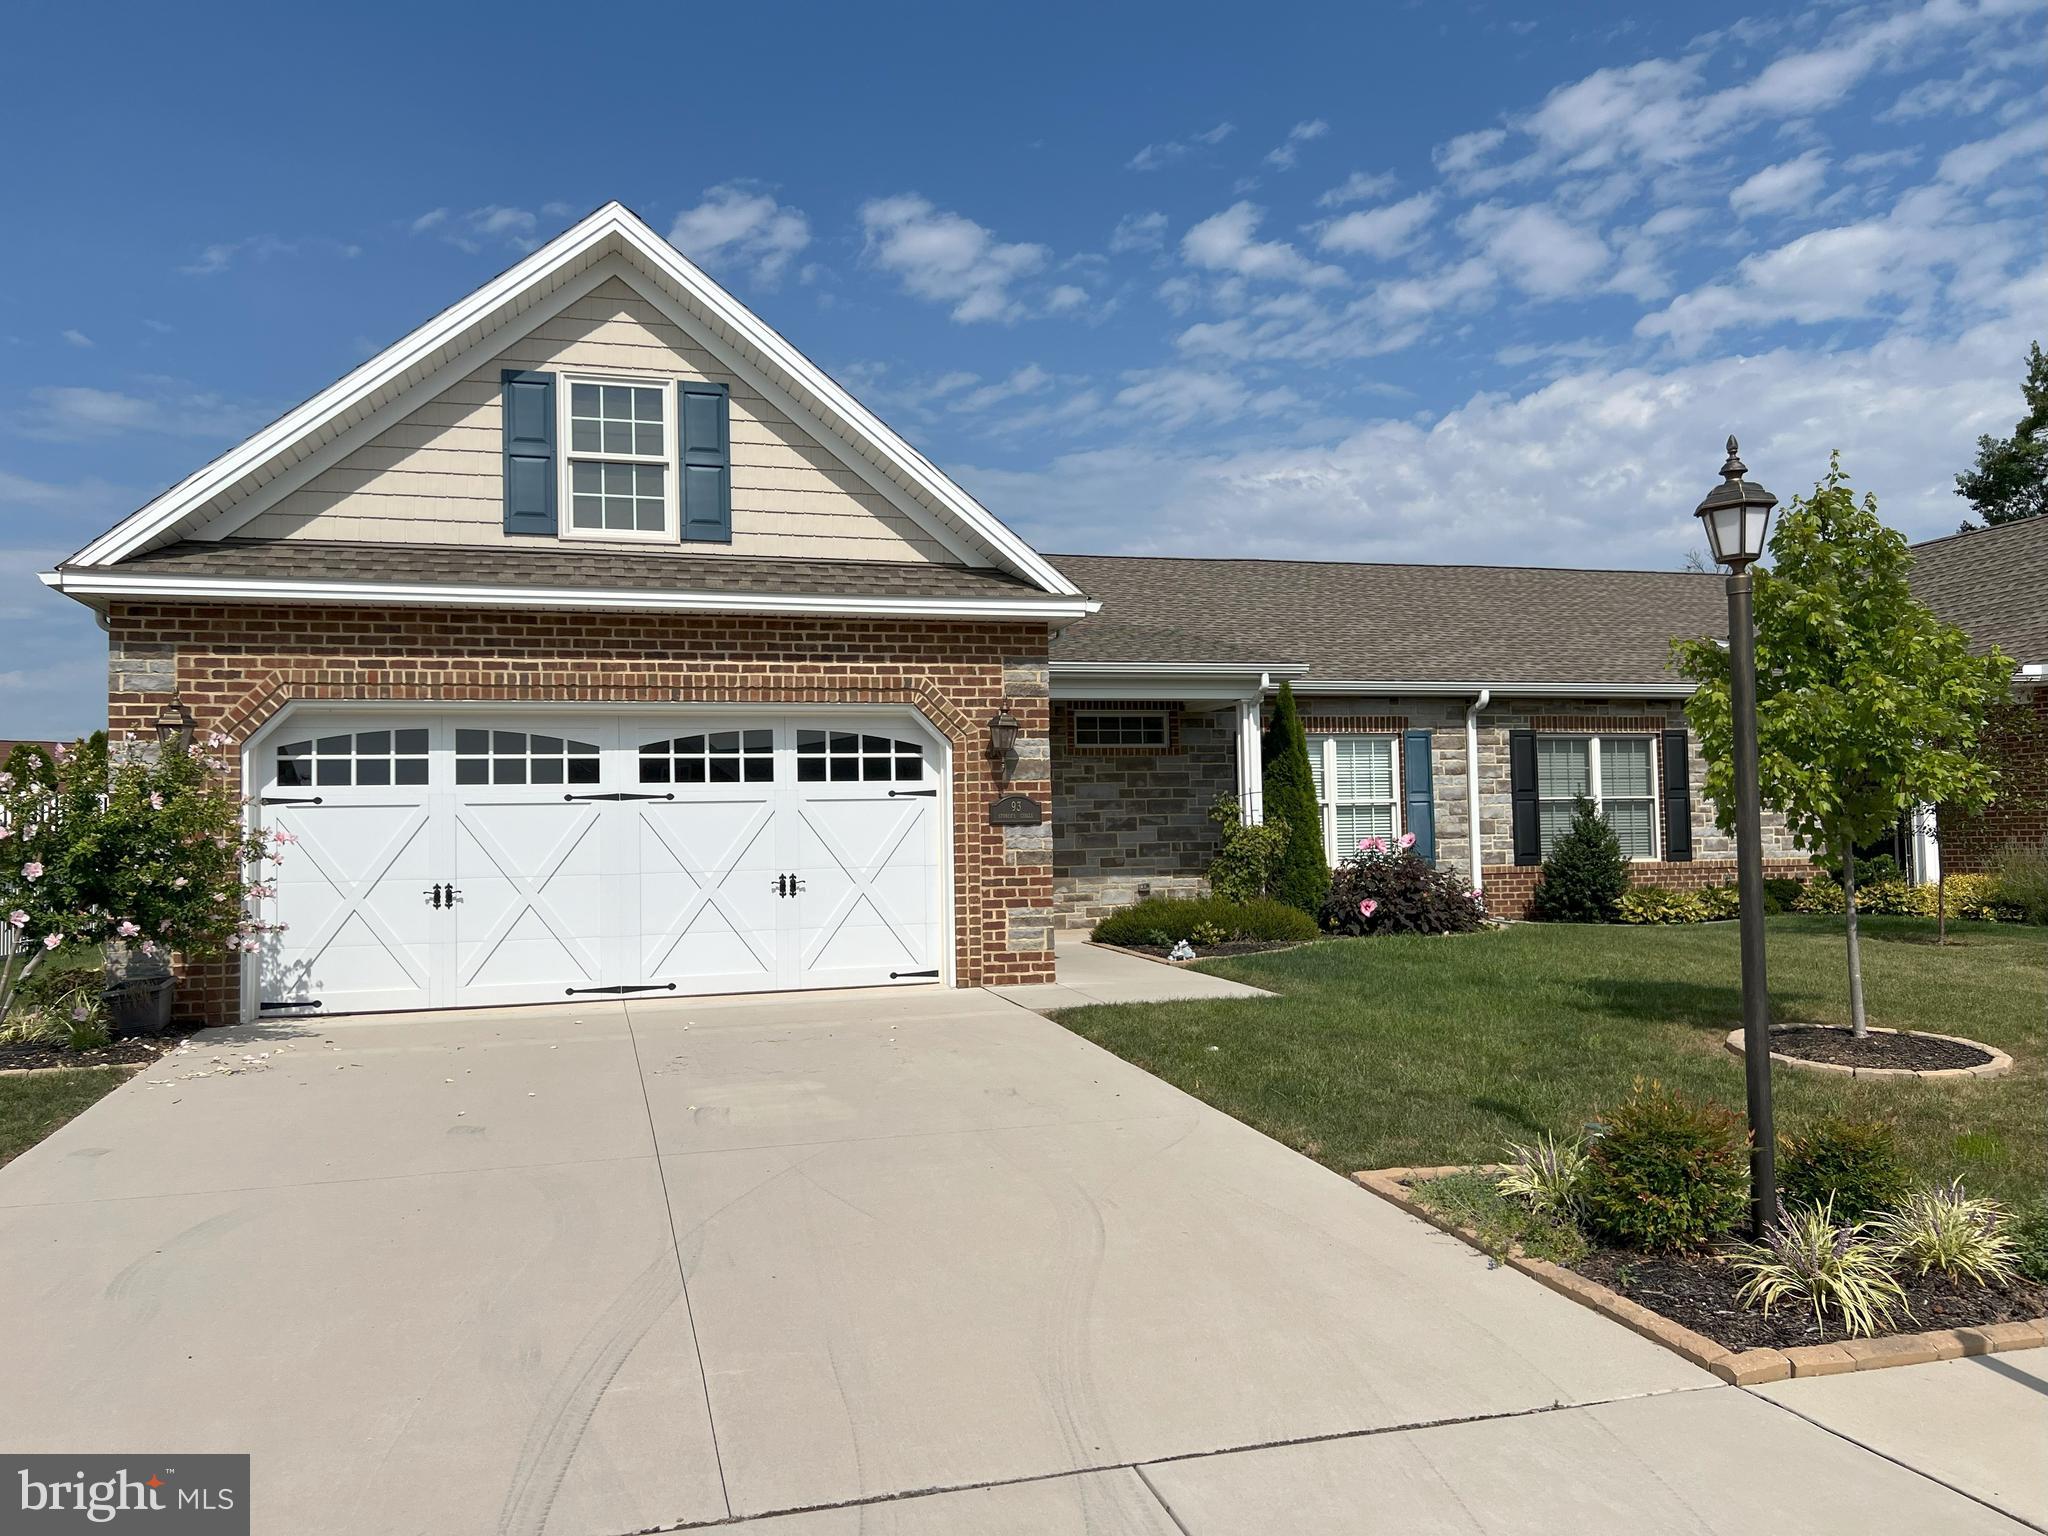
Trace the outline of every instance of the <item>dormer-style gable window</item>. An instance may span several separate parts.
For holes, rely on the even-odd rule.
[[[730,404],[727,384],[693,379],[621,378],[507,369],[502,376],[504,531],[512,535],[649,542],[731,542]]]

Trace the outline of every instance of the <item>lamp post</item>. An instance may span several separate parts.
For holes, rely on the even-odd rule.
[[[1735,786],[1743,1020],[1751,1180],[1750,1221],[1752,1235],[1760,1241],[1777,1211],[1764,924],[1752,565],[1762,554],[1775,495],[1746,477],[1736,438],[1730,435],[1722,482],[1696,508],[1715,560],[1728,569],[1729,643]]]

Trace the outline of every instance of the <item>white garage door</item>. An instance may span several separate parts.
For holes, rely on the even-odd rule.
[[[295,715],[270,734],[251,766],[264,824],[289,838],[264,915],[284,929],[267,935],[255,965],[260,1008],[271,1013],[314,1007],[330,1012],[531,1002],[585,995],[653,995],[934,982],[943,969],[942,756],[924,728],[909,717],[715,715]]]

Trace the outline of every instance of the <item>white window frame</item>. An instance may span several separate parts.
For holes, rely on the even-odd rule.
[[[1657,732],[1617,731],[1605,733],[1607,737],[1647,741],[1649,749],[1649,790],[1651,850],[1647,855],[1624,855],[1632,863],[1654,863],[1662,861],[1663,833],[1659,788],[1661,783],[1661,742]],[[1588,743],[1589,798],[1604,820],[1606,807],[1601,768],[1601,734],[1563,731],[1537,732],[1538,739],[1584,741]],[[1537,787],[1539,822],[1544,803],[1558,803],[1561,797],[1543,795],[1539,769]],[[1641,797],[1627,796],[1623,799],[1633,800]]]
[[[558,534],[564,538],[670,545],[679,541],[678,427],[675,379],[612,375],[563,373],[557,391],[557,441],[560,445]],[[577,528],[574,521],[574,466],[578,463],[624,463],[664,467],[664,527],[658,531]],[[660,455],[578,452],[573,449],[573,389],[578,385],[653,389],[660,399],[664,452]]]
[[[1311,745],[1311,751],[1319,760],[1317,764],[1323,792],[1317,796],[1327,860],[1334,869],[1356,848],[1338,849],[1336,845],[1335,822],[1337,802],[1334,796],[1336,755],[1336,743],[1341,739],[1375,740],[1387,743],[1391,761],[1390,798],[1387,802],[1372,800],[1350,800],[1347,805],[1390,805],[1390,839],[1397,840],[1403,833],[1402,739],[1398,734],[1386,732],[1314,732],[1309,734],[1320,739]]]
[[[1169,752],[1172,746],[1170,712],[1165,710],[1082,708],[1075,710],[1072,738],[1075,749],[1089,751]],[[1082,737],[1082,721],[1112,719],[1117,720],[1136,719],[1157,723],[1159,739],[1155,742],[1116,742],[1084,741]]]

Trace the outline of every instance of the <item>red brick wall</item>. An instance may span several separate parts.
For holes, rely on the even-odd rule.
[[[1939,812],[1940,860],[1943,873],[1983,873],[1996,869],[2001,851],[2012,846],[2048,851],[2048,685],[2024,688],[2018,700],[2023,712],[2014,729],[1999,732],[1992,744],[1994,759],[2003,774],[1999,796],[1980,816],[1966,816],[1946,806]]]
[[[903,705],[916,710],[953,744],[956,978],[962,986],[1052,981],[1050,850],[988,826],[987,805],[999,793],[1024,793],[1050,805],[1045,625],[889,620],[135,603],[115,605],[108,616],[113,660],[108,723],[113,736],[148,739],[172,686],[195,713],[198,732],[221,731],[240,743],[289,701],[449,700]],[[181,988],[181,1012],[219,1022],[237,1017],[237,967],[222,963],[193,968]],[[986,751],[986,720],[1005,699],[1020,723],[1018,777],[998,784]]]
[[[1737,865],[1731,860],[1709,860],[1685,862],[1649,862],[1629,864],[1630,884],[1660,886],[1675,890],[1695,890],[1737,883]],[[1501,865],[1484,868],[1483,892],[1488,913],[1497,918],[1520,919],[1528,916],[1533,893],[1542,873],[1540,866]],[[1814,869],[1805,858],[1781,860],[1766,858],[1763,865],[1766,878],[1810,878]]]

